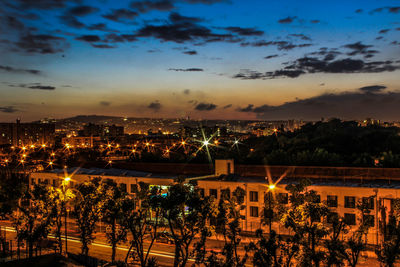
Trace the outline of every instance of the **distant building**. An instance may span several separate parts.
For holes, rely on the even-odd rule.
[[[92,148],[93,147],[99,144],[100,144],[101,140],[99,136],[82,137],[78,136],[74,136],[70,137],[66,137],[62,138],[62,145],[64,146],[68,144],[69,145],[72,147]]]
[[[51,123],[21,123],[19,119],[14,123],[0,123],[0,145],[8,145],[19,146],[24,145],[39,144],[54,145],[55,139],[55,124]]]
[[[81,131],[79,131],[79,136],[83,136],[87,137],[94,136],[98,136],[103,138],[107,138],[111,137],[112,138],[119,137],[124,135],[124,127],[122,126],[110,125],[111,126],[105,125],[98,125],[90,123],[86,125],[85,125]]]

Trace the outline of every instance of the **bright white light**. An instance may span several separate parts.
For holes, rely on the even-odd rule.
[[[271,184],[268,186],[270,190],[274,190],[276,186],[274,185],[276,184]]]
[[[204,140],[206,141],[203,141],[203,145],[205,145],[205,146],[209,145],[209,141],[208,140]]]

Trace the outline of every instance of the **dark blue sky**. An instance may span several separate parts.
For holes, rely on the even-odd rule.
[[[20,117],[24,120],[32,120],[48,116],[57,118],[82,114],[96,114],[130,116],[216,118],[265,119],[315,119],[334,116],[349,119],[372,117],[387,120],[400,120],[400,86],[399,82],[400,54],[400,1],[281,1],[155,0],[136,1],[86,0],[7,0],[0,3],[0,120],[7,121]]]

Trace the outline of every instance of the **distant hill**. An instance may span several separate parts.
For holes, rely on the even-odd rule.
[[[123,120],[123,117],[110,116],[96,115],[78,115],[78,116],[67,118],[66,118],[62,120],[67,120],[79,122],[84,123],[93,123],[97,124],[106,121],[114,121]]]

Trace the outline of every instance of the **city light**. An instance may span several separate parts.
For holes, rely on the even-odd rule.
[[[210,144],[208,140],[205,140],[202,142],[204,146],[208,146]]]
[[[275,184],[271,184],[268,186],[269,190],[273,190],[277,187],[276,186]]]
[[[64,180],[65,182],[69,182],[71,179],[71,177],[69,176],[65,177]]]

